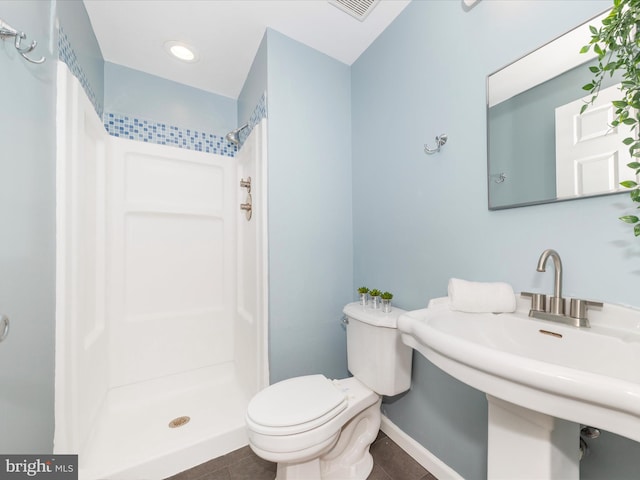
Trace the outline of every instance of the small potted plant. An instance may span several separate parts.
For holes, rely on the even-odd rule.
[[[391,299],[393,298],[393,294],[387,291],[385,291],[380,295],[382,300],[382,311],[385,313],[389,313],[391,310]]]
[[[365,286],[363,286],[358,288],[358,292],[360,296],[360,304],[365,307],[368,303],[368,297],[369,289]]]
[[[377,289],[372,289],[368,292],[371,298],[371,305],[373,309],[379,309],[380,307],[380,299],[381,291]]]

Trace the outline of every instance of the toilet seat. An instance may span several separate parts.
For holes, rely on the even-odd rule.
[[[289,379],[279,382],[268,387],[257,394],[248,405],[246,418],[248,426],[254,432],[266,435],[292,435],[311,430],[328,422],[347,408],[348,400],[346,393],[340,389],[330,380],[323,375],[309,375]]]
[[[273,385],[260,392],[249,404],[246,417],[249,444],[253,451],[263,458],[281,464],[298,464],[318,459],[336,445],[342,429],[359,415],[369,419],[365,422],[358,421],[354,424],[376,432],[372,433],[375,438],[380,424],[380,396],[368,388],[354,377],[342,379],[330,380],[321,375],[289,379]],[[302,423],[286,426],[269,426],[262,423],[278,424],[283,425],[289,422],[290,418]],[[308,418],[301,413],[306,406],[311,406],[312,415]],[[298,479],[319,478],[312,475],[302,476],[293,476]],[[271,406],[277,402],[279,411],[275,416]],[[288,416],[287,408],[292,408],[296,410],[292,417]],[[332,402],[337,404],[331,409]],[[319,403],[319,398],[326,399]],[[286,394],[286,398],[279,397]]]

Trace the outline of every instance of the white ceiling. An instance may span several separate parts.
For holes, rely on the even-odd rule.
[[[105,60],[231,98],[237,99],[266,28],[269,27],[330,56],[350,66],[408,4],[411,0],[380,0],[363,23],[323,0],[83,0]],[[170,57],[164,49],[165,42],[174,40],[190,44],[197,49],[199,60],[194,63],[186,63]]]

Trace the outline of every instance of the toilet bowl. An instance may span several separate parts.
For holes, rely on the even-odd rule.
[[[376,437],[380,425],[379,396],[352,377],[341,380],[330,380],[322,375],[312,375],[293,378],[275,384],[259,393],[249,405],[246,418],[249,432],[249,443],[256,454],[264,459],[278,463],[278,479],[360,478],[345,475],[343,457],[349,457],[348,470],[367,470],[372,460],[368,457],[368,447]],[[339,456],[334,450],[340,438],[345,436],[344,427],[351,422],[355,431],[346,436],[357,435],[356,444],[361,446],[354,449],[343,445]],[[334,454],[329,458],[322,458],[330,452]],[[339,476],[328,476],[332,473]]]
[[[379,432],[381,395],[394,395],[410,389],[411,349],[402,343],[396,328],[397,318],[404,311],[397,309],[387,314],[353,303],[345,307],[347,334],[348,366],[354,377],[336,380],[331,380],[320,374],[291,378],[271,385],[254,396],[248,405],[246,417],[250,447],[260,457],[277,463],[277,480],[318,480],[365,479],[372,470],[373,462],[369,448]]]

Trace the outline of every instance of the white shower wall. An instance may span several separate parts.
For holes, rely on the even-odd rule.
[[[55,431],[54,444],[57,453],[78,453],[82,444],[87,440],[109,386],[109,354],[106,297],[107,262],[106,257],[106,177],[108,154],[108,139],[101,122],[79,83],[68,70],[66,65],[58,62],[56,200],[56,302]]]
[[[249,398],[268,383],[266,273],[266,121],[257,124],[237,158],[109,137],[77,80],[61,62],[58,71],[58,100],[57,221],[56,404],[55,453],[78,453],[81,480],[139,478],[160,479],[246,444],[244,413]],[[249,223],[238,205],[246,201],[247,190],[240,187],[240,179],[252,176],[253,216]],[[192,421],[178,429],[168,429],[168,421],[186,414]]]
[[[110,268],[109,310],[111,355],[110,368],[111,387],[129,384],[219,363],[233,362],[237,256],[236,247],[236,166],[232,158],[114,138],[111,142],[111,198],[109,210],[111,215],[108,255]]]
[[[237,234],[236,238],[238,251],[237,277],[237,300],[235,316],[235,334],[234,339],[235,365],[242,387],[249,398],[269,384],[268,355],[268,339],[267,322],[263,320],[268,318],[267,300],[268,296],[267,207],[267,176],[266,167],[267,153],[266,149],[267,135],[266,120],[262,120],[252,131],[235,158],[238,170],[238,178],[245,181],[251,179],[252,216],[250,221],[246,220],[244,212],[237,216]],[[247,202],[248,191],[244,188],[236,190],[236,205]]]

